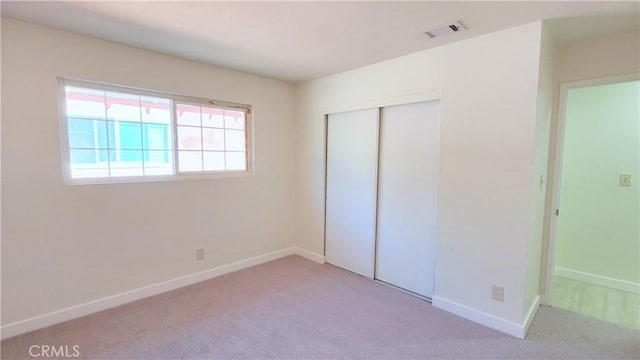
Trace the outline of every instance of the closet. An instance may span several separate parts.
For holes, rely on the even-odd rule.
[[[333,114],[327,116],[327,159],[325,252],[326,262],[429,298],[433,296],[435,257],[438,153],[439,141],[440,101],[430,101]]]

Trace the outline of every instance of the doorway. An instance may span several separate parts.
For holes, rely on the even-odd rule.
[[[640,200],[639,186],[640,148],[640,83],[638,75],[564,84],[561,89],[561,110],[558,123],[558,142],[553,199],[553,209],[557,209],[551,224],[550,248],[548,274],[546,289],[552,305],[629,328],[640,329],[639,295],[640,289]]]

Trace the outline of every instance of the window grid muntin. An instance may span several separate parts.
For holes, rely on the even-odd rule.
[[[184,101],[174,101],[176,109],[174,112],[175,118],[176,152],[201,152],[201,170],[180,170],[179,156],[177,156],[176,163],[176,173],[220,173],[238,171],[249,172],[249,157],[248,126],[248,109],[228,108]],[[178,143],[178,127],[200,128],[200,149],[181,149]],[[178,124],[178,114],[177,109],[178,105],[183,105],[197,107],[199,111],[200,126],[192,125]],[[204,129],[214,129],[223,130],[223,150],[204,150]],[[203,125],[203,108],[215,109],[222,110],[222,127],[206,126]],[[244,136],[244,150],[227,150],[227,137],[226,130],[237,131],[242,131]],[[224,162],[224,169],[220,170],[205,170],[205,153],[215,153],[220,152],[224,154],[223,158]],[[243,115],[243,129],[231,128],[227,128],[226,123],[225,111],[241,112]],[[227,162],[227,153],[244,153],[244,170],[229,170]]]
[[[161,169],[166,167],[152,165],[151,155],[160,152],[167,153],[172,150],[173,139],[172,141],[171,113],[169,111],[169,124],[161,121],[144,121],[142,113],[144,105],[142,99],[143,95],[101,90],[77,86],[65,86],[65,106],[68,99],[67,94],[75,89],[96,91],[95,96],[100,96],[104,106],[104,117],[83,115],[66,115],[67,133],[69,133],[71,119],[91,122],[93,130],[94,146],[90,148],[71,146],[71,138],[68,142],[69,151],[80,150],[92,150],[95,154],[96,171],[100,169],[103,163],[107,170],[107,177],[123,176],[114,174],[114,169],[125,171],[141,171],[137,173],[124,175],[126,176],[147,176],[147,169]],[[110,117],[109,110],[110,105],[114,105],[112,98],[116,98],[119,94],[127,96],[133,96],[137,98],[137,119]],[[139,146],[132,146],[122,145],[121,127],[128,125],[136,126],[140,138]],[[149,133],[152,128],[161,126],[167,131],[164,148],[158,148],[150,146],[144,140],[146,132],[147,140],[151,140]],[[101,147],[98,126],[103,126],[106,139],[106,147]],[[135,160],[123,160],[123,154],[135,154]],[[145,98],[160,100],[164,100],[171,104],[171,98],[150,97]],[[101,152],[106,152],[106,162],[101,159]],[[168,167],[172,174],[174,164],[170,163]],[[73,166],[78,164],[70,164],[73,171]],[[113,144],[111,137],[113,133]]]
[[[100,147],[99,142],[94,139],[95,148],[71,148],[69,137],[69,117],[66,110],[66,97],[61,105],[61,117],[65,126],[61,129],[67,147],[63,151],[68,164],[65,168],[67,182],[76,184],[89,183],[132,182],[181,179],[180,174],[186,174],[190,177],[205,178],[208,173],[215,177],[240,176],[252,175],[253,171],[252,143],[250,142],[252,130],[250,119],[251,106],[233,103],[188,97],[174,94],[80,80],[59,78],[61,93],[66,93],[66,87],[73,87],[101,93],[104,100],[104,107],[105,118],[101,119],[82,117],[82,119],[92,120],[94,129],[102,120],[106,126],[105,136],[107,143],[107,148]],[[108,125],[113,124],[115,133],[116,124],[123,122],[134,122],[108,118],[107,113],[108,108],[107,92],[114,92],[126,95],[136,95],[139,102],[138,112],[142,113],[144,102],[150,98],[167,101],[169,106],[169,121],[144,121],[141,113],[139,118],[140,128],[141,146],[135,149],[124,149],[121,144],[117,145]],[[177,137],[177,115],[176,106],[178,102],[182,104],[200,107],[201,148],[202,160],[202,171],[179,171],[179,153]],[[90,150],[95,152],[96,163],[100,161],[101,151],[106,158],[106,175],[91,176],[87,177],[83,175],[74,177],[70,156],[72,150]],[[204,150],[204,139],[203,129],[234,130],[243,132],[244,150],[226,150],[227,134],[223,133],[225,142],[223,150]],[[222,126],[204,124],[202,120],[202,107],[227,111],[235,111],[242,114],[243,128],[227,128],[224,113],[222,119]],[[114,175],[113,171],[119,164],[113,164],[114,157],[119,151],[135,151],[139,154],[134,166],[143,172],[141,174],[122,176],[118,174]],[[170,144],[164,149],[157,149],[145,142],[145,132],[152,126],[165,123],[168,131],[166,140]],[[148,176],[147,169],[160,169],[152,164],[151,156],[160,154],[171,159],[167,173],[159,175],[155,173]],[[205,170],[205,153],[221,153],[225,163],[223,170]],[[225,154],[239,154],[242,153],[242,166],[235,169],[227,163],[229,157]],[[145,131],[145,124],[150,127]]]

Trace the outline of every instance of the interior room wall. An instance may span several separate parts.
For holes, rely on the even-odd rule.
[[[593,39],[570,44],[558,47],[557,80],[560,83],[598,78],[623,74],[636,73],[640,70],[640,31],[634,31],[618,34],[614,34]]]
[[[294,244],[292,231],[294,172],[294,87],[290,84],[167,56],[79,35],[3,18],[2,25],[2,317],[3,325],[112,295],[289,247]],[[56,80],[58,76],[83,79],[192,96],[252,104],[254,112],[255,176],[181,181],[68,186],[63,183]],[[195,261],[195,248],[206,248],[205,261]]]
[[[297,179],[296,238],[300,247],[322,255],[324,227],[325,114],[342,111],[436,98],[442,98],[438,203],[438,234],[434,304],[515,335],[523,326],[525,286],[528,244],[530,237],[533,169],[542,23],[537,22],[459,42],[339,74],[300,84],[297,103]],[[504,302],[491,300],[491,287],[495,284],[505,288]]]
[[[640,31],[632,31],[619,34],[614,34],[578,42],[556,46],[555,79],[553,106],[550,131],[547,194],[545,215],[542,265],[540,289],[542,294],[546,295],[547,287],[550,283],[549,278],[554,274],[547,274],[549,266],[549,243],[552,230],[551,215],[555,209],[552,201],[554,172],[556,164],[558,115],[559,103],[559,88],[562,83],[594,79],[640,72]],[[544,303],[550,305],[552,301],[548,296],[544,296]]]
[[[595,86],[568,90],[560,196],[561,217],[559,217],[556,247],[556,269],[570,276],[572,272],[582,273],[590,277],[596,276],[640,284],[640,233],[639,224],[640,214],[638,177],[640,164],[640,110],[638,102],[640,98],[639,81]],[[631,186],[619,186],[619,174],[631,174]]]

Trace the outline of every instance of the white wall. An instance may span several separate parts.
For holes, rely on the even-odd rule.
[[[429,98],[442,97],[441,146],[439,174],[437,259],[434,304],[446,304],[451,310],[514,334],[523,324],[528,243],[530,238],[534,149],[541,35],[541,22],[536,22],[425,51],[366,67],[304,83],[299,86],[297,137],[297,180],[296,236],[299,246],[320,255],[323,251],[324,185],[325,149],[324,114],[352,109],[380,106]],[[505,301],[501,303],[490,299],[492,283],[505,286]]]
[[[602,37],[591,40],[563,46],[558,49],[557,80],[560,83],[598,78],[623,74],[635,73],[640,70],[640,32],[635,31]]]
[[[2,18],[2,325],[89,301],[292,246],[293,238],[292,218],[294,177],[294,88],[290,84],[235,72],[86,37]],[[254,106],[255,176],[241,178],[98,185],[63,186],[56,80],[58,76],[91,80],[174,93],[250,104]],[[195,248],[206,248],[206,260],[195,262]]]

